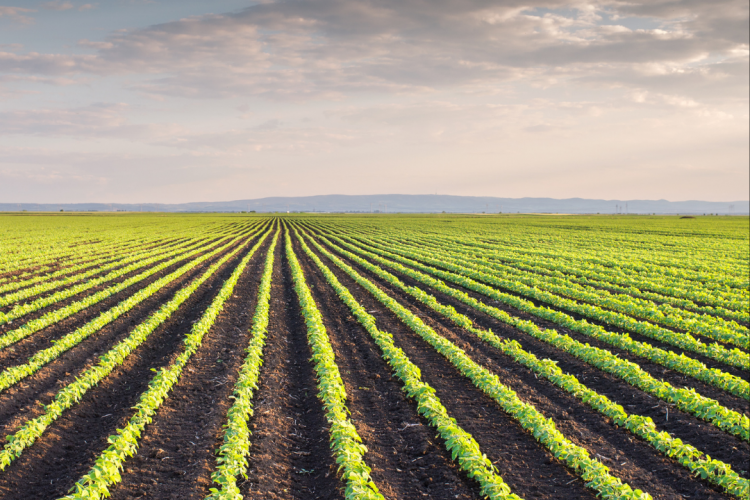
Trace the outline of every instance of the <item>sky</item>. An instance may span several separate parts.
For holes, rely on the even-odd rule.
[[[0,202],[73,203],[171,203],[332,194],[446,194],[475,196],[732,201],[750,199],[748,0],[606,0],[602,1],[362,0],[243,1],[239,0],[0,0]]]

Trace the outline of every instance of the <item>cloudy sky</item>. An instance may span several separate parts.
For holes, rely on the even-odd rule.
[[[441,0],[304,0],[300,1],[192,0],[0,0],[0,202],[179,202],[325,194],[428,193],[514,197],[523,196],[728,201],[749,199],[748,0],[605,0],[601,1]]]

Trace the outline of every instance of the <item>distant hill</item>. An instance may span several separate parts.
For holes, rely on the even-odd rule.
[[[234,212],[245,211],[268,212],[336,212],[441,213],[499,213],[535,213],[606,214],[619,213],[642,214],[652,213],[661,214],[705,214],[712,213],[737,215],[750,213],[750,201],[721,202],[689,201],[672,202],[665,200],[601,200],[574,198],[566,199],[538,198],[506,198],[439,195],[409,195],[391,194],[387,195],[329,195],[298,197],[279,197],[217,202],[196,202],[180,204],[122,204],[84,203],[62,204],[0,203],[0,211],[60,211],[119,211],[178,212]]]

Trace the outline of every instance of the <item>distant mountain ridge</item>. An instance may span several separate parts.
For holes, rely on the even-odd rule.
[[[477,197],[470,196],[385,194],[381,195],[327,195],[296,197],[277,197],[217,202],[197,202],[177,204],[70,203],[66,204],[0,203],[0,211],[132,211],[155,212],[236,212],[245,211],[268,212],[320,212],[455,213],[536,213],[605,214],[621,213],[638,214],[728,214],[735,215],[750,214],[750,200],[729,202],[646,200],[604,200],[573,198],[568,199]]]

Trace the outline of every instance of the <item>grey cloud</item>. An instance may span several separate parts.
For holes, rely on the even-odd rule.
[[[89,74],[105,75],[157,74],[161,76],[132,86],[134,90],[146,93],[201,98],[263,95],[279,99],[337,98],[352,92],[418,92],[430,89],[478,84],[490,87],[541,73],[591,77],[592,81],[632,71],[634,66],[658,63],[688,64],[711,55],[725,57],[747,40],[747,5],[741,0],[722,0],[709,4],[695,0],[659,0],[636,3],[607,0],[594,4],[599,14],[649,17],[663,23],[662,30],[633,30],[603,25],[584,3],[552,0],[537,2],[532,7],[550,10],[546,15],[519,1],[451,0],[318,0],[314,1],[282,1],[255,5],[237,13],[194,17],[111,35],[104,41],[81,43],[95,51],[89,55],[69,55],[0,53],[0,72],[54,75]],[[575,16],[557,13],[572,6]]]

